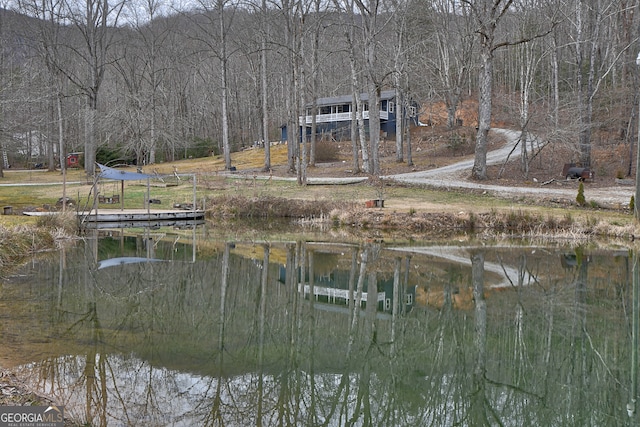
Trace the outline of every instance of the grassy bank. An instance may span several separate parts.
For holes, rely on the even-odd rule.
[[[143,171],[154,176],[148,190],[145,181],[125,181],[123,202],[125,208],[143,208],[147,195],[159,202],[154,208],[169,208],[176,204],[193,202],[195,178],[195,196],[198,207],[207,209],[208,216],[218,222],[236,218],[263,219],[284,218],[309,225],[323,223],[325,227],[343,227],[351,231],[379,229],[388,232],[393,230],[419,235],[429,236],[436,232],[477,232],[500,235],[558,235],[569,234],[577,236],[638,236],[632,216],[623,210],[607,210],[594,206],[580,207],[571,201],[552,203],[523,197],[511,200],[476,191],[422,188],[417,186],[394,185],[378,180],[368,180],[362,183],[345,185],[299,185],[293,180],[280,180],[276,178],[296,178],[284,171],[287,159],[286,146],[273,146],[270,158],[277,172],[272,178],[256,176],[263,163],[262,150],[249,150],[233,154],[233,164],[238,168],[235,174],[224,174],[224,163],[221,157],[192,159],[149,166]],[[5,170],[5,177],[0,179],[0,205],[11,206],[16,215],[0,215],[0,224],[5,230],[25,226],[36,226],[35,219],[19,214],[29,210],[59,210],[57,203],[64,193],[74,202],[70,210],[92,207],[94,189],[104,195],[119,194],[122,189],[119,181],[101,183],[94,188],[82,170],[69,170],[66,176],[66,187],[62,185],[63,178],[60,172]],[[309,169],[309,175],[345,176],[348,158],[331,164]],[[384,208],[366,209],[366,202],[373,199],[384,199]],[[118,209],[120,205],[101,205],[99,209]]]
[[[0,227],[0,278],[4,277],[14,268],[20,265],[32,254],[57,248],[62,241],[72,238],[76,232],[76,221],[73,215],[56,215],[30,219],[21,224],[5,225],[4,220]]]
[[[608,234],[608,228],[615,235],[622,233],[635,234],[632,217],[628,212],[575,206],[571,204],[561,205],[538,204],[536,200],[507,200],[484,194],[465,191],[451,191],[402,186],[387,186],[383,188],[367,183],[344,185],[316,185],[300,186],[291,181],[258,180],[250,176],[223,177],[219,175],[203,174],[196,177],[196,199],[198,206],[206,208],[209,217],[220,219],[237,217],[260,218],[329,219],[335,226],[335,218],[341,218],[337,224],[363,223],[370,227],[381,224],[388,228],[410,224],[434,222],[434,226],[460,228],[459,222],[452,218],[467,218],[463,228],[471,230],[493,228],[504,232],[508,230],[521,231],[521,226],[499,225],[503,223],[525,223],[541,232],[554,231],[560,227],[580,225],[600,234]],[[55,204],[62,195],[61,185],[39,186],[0,187],[0,203],[12,206],[15,215],[0,215],[0,224],[6,228],[35,224],[35,219],[19,214],[29,210],[60,210]],[[154,186],[150,188],[150,196],[159,201],[158,208],[169,208],[176,204],[193,201],[193,181],[183,180],[177,185],[168,187]],[[146,185],[139,183],[125,183],[124,208],[143,208],[147,191]],[[75,203],[68,210],[91,206],[91,184],[69,184],[66,193]],[[366,200],[384,198],[384,208],[365,209]],[[118,194],[120,185],[107,184],[100,192]],[[121,205],[99,205],[100,209],[117,209]],[[42,173],[41,177],[48,175],[54,180],[60,173]],[[423,225],[416,226],[415,231],[429,228]],[[506,220],[495,221],[501,214]],[[514,217],[523,217],[522,221],[513,220]],[[443,215],[451,218],[444,221]]]

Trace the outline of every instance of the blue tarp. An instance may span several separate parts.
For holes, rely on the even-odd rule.
[[[102,179],[119,180],[123,181],[128,180],[145,180],[151,178],[151,176],[147,174],[135,172],[129,172],[113,168],[108,167],[104,165],[97,163],[101,172],[98,177]]]

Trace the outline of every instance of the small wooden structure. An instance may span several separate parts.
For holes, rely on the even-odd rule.
[[[365,203],[366,208],[374,208],[378,207],[379,208],[383,208],[384,206],[384,199],[375,199],[371,200],[367,200]]]
[[[66,167],[69,168],[78,168],[81,166],[80,161],[81,155],[84,153],[80,152],[76,152],[74,153],[69,153],[66,158]]]

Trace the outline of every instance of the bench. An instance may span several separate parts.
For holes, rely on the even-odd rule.
[[[101,204],[116,204],[120,203],[120,198],[119,194],[115,194],[111,196],[98,195],[98,203]]]

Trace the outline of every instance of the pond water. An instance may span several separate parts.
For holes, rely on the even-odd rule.
[[[11,367],[32,386],[65,405],[66,414],[97,426],[188,426],[211,425],[242,426],[382,426],[575,425],[586,426],[637,425],[638,292],[633,284],[633,255],[627,250],[598,249],[594,247],[499,245],[414,242],[407,244],[299,240],[291,242],[216,242],[201,233],[141,232],[102,232],[58,253],[36,260],[3,282],[0,301],[2,349],[0,365]]]

